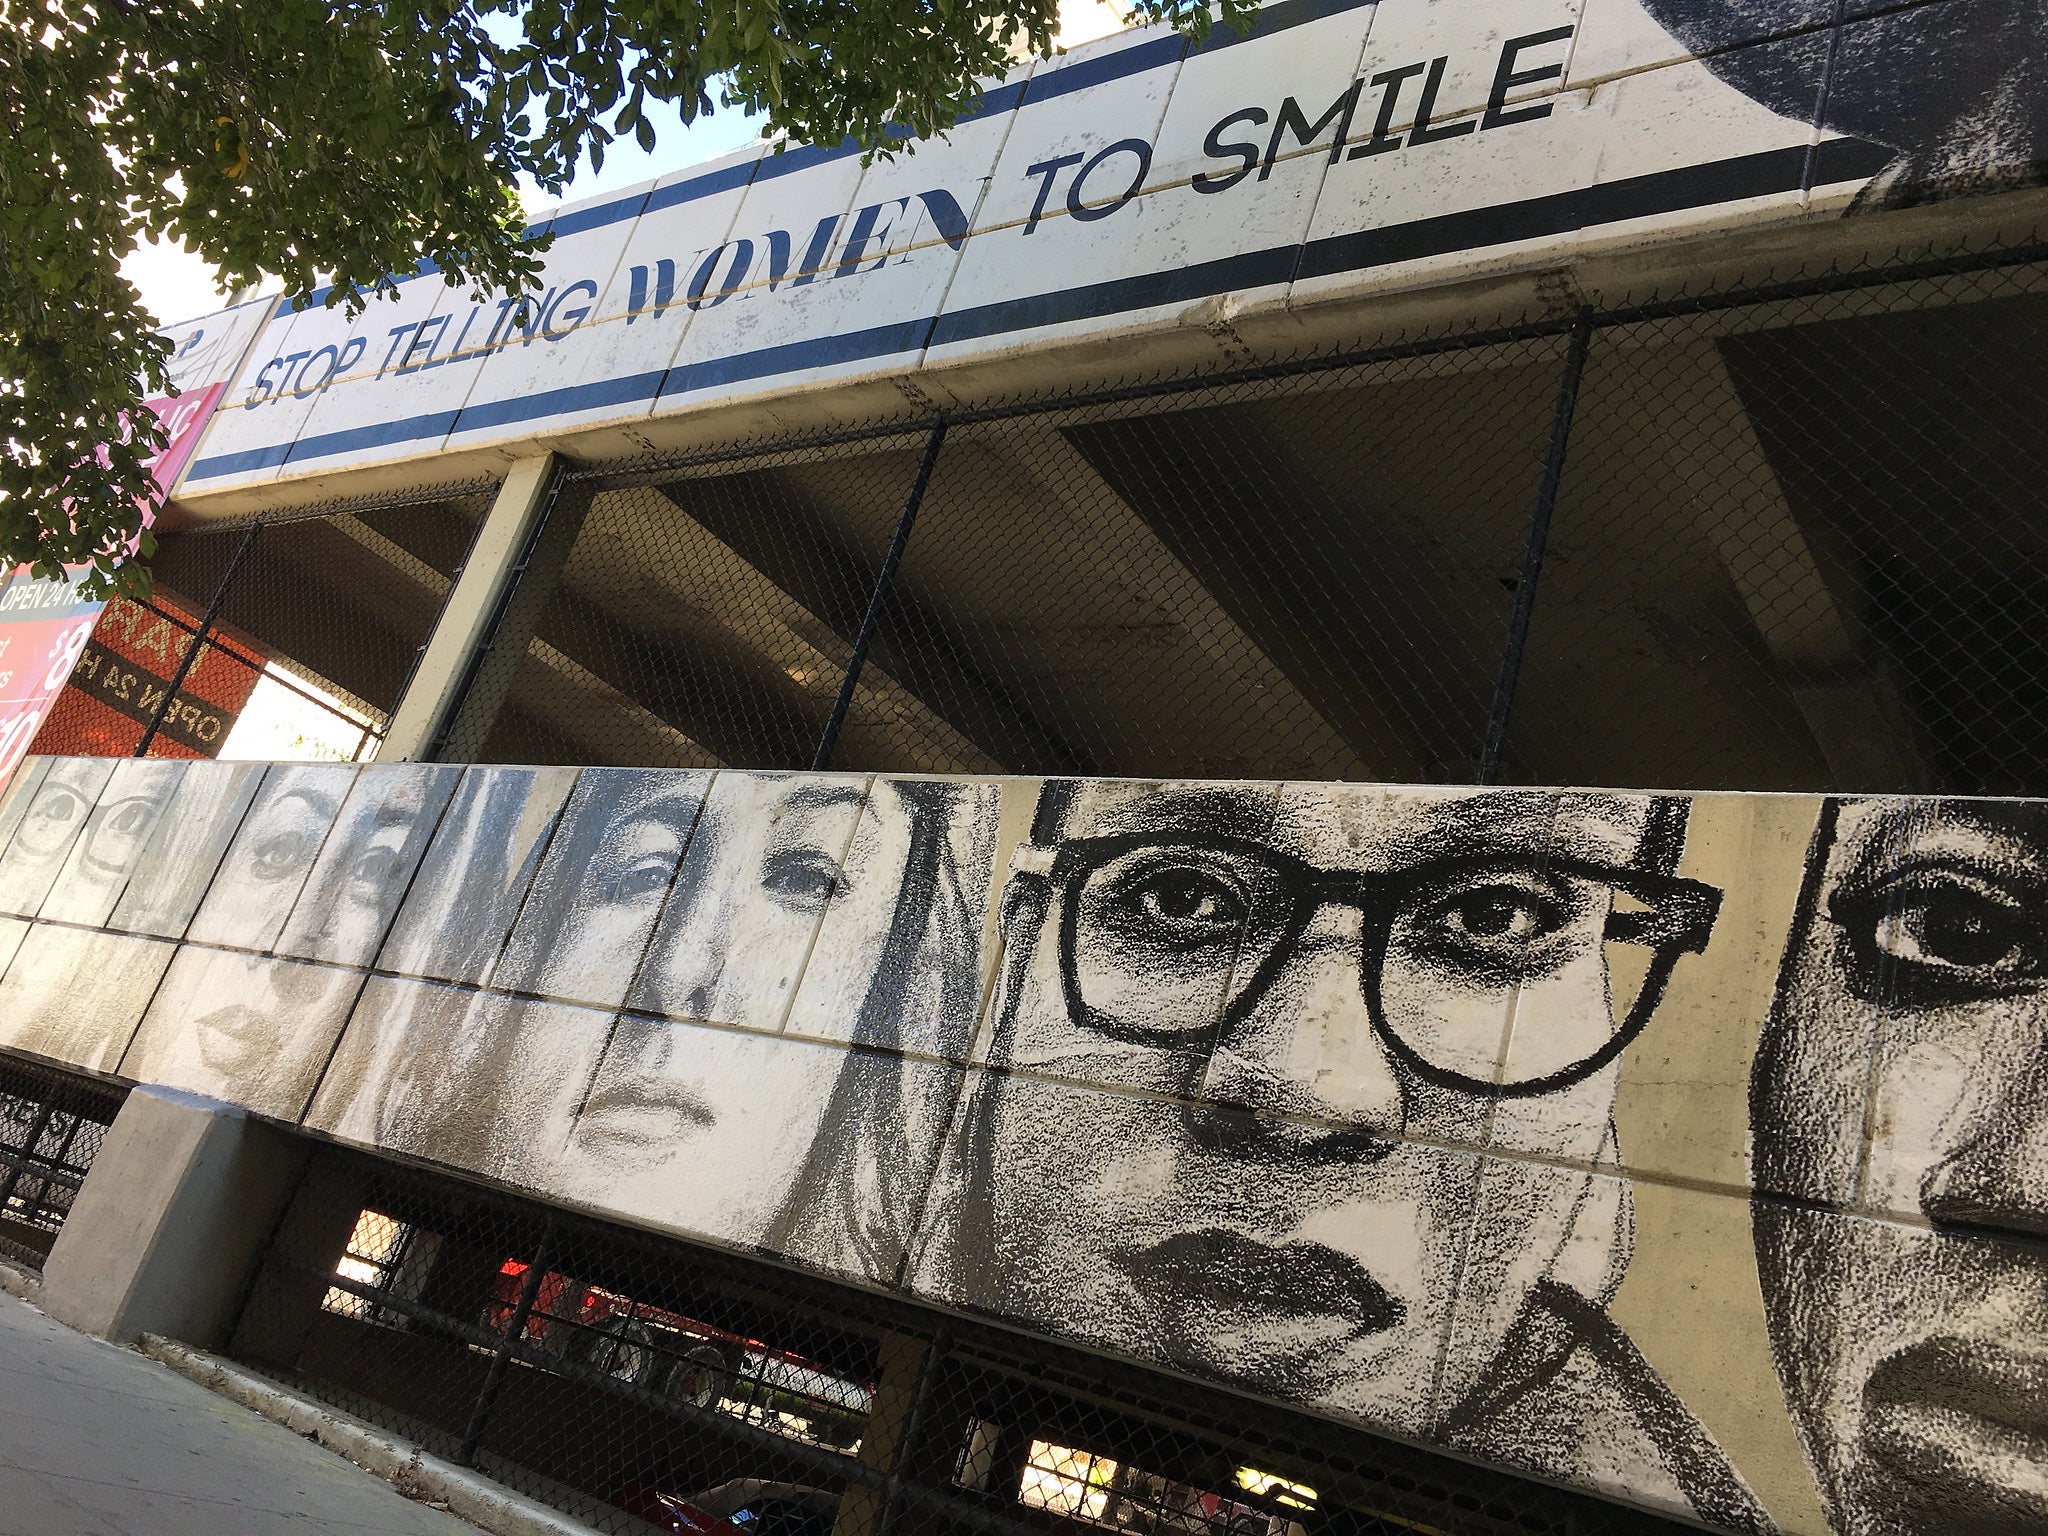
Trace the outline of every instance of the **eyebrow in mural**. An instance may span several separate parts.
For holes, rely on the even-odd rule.
[[[922,1289],[1110,1348],[1584,1486],[1621,1488],[1730,1529],[1765,1532],[1772,1524],[1718,1448],[1605,1312],[1633,1247],[1626,1183],[1590,1169],[1616,1161],[1613,1115],[1621,1052],[1645,1028],[1674,965],[1707,944],[1720,893],[1676,876],[1689,804],[1677,797],[1392,789],[1345,785],[1242,786],[1051,782],[1001,905],[1004,948],[988,1062],[975,1087],[917,1273]],[[1459,1146],[1529,1154],[1482,1157]]]
[[[1794,120],[1811,121],[1819,104],[1823,128],[1890,148],[1896,157],[1857,194],[1856,209],[1906,205],[1964,192],[2048,182],[2048,9],[2034,0],[1951,0],[1939,5],[1851,7],[1831,51],[1756,40],[1817,28],[1837,19],[1837,6],[1802,0],[1642,0],[1649,15],[1698,54],[1715,74],[1760,104]],[[1822,58],[1829,60],[1822,92]]]
[[[2048,1526],[2048,1081],[2048,807],[2022,802],[1847,800],[1830,803],[1816,833],[1777,995],[1750,1082],[1757,1263],[1780,1381],[1835,1530],[1862,1536],[1937,1530],[2019,1532]]]

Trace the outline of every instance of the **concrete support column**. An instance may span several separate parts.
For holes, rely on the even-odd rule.
[[[223,1344],[249,1277],[302,1169],[309,1150],[286,1134],[253,1120],[239,1107],[161,1087],[141,1087],[129,1094],[83,1184],[46,1263],[41,1305],[55,1318],[79,1330],[122,1343],[149,1331],[213,1350]]]
[[[1916,723],[1826,572],[1824,563],[1791,507],[1717,344],[1703,340],[1661,356],[1647,402],[1662,420],[1665,450],[1691,488],[1694,510],[1717,550],[1762,639],[1785,680],[1837,785],[1849,789],[1900,791],[1922,787],[1929,777],[1917,750]]]
[[[419,761],[429,751],[438,729],[454,706],[471,658],[480,644],[545,504],[555,468],[554,454],[544,454],[514,462],[485,517],[405,694],[398,702],[378,756],[378,761]]]
[[[890,1331],[882,1337],[874,1396],[858,1450],[858,1462],[878,1472],[913,1476],[919,1439],[930,1437],[930,1426],[918,1422],[917,1404],[925,1391],[926,1375],[938,1366],[930,1341]],[[840,1501],[832,1536],[885,1536],[882,1527],[890,1499],[885,1486],[863,1481],[852,1482]]]

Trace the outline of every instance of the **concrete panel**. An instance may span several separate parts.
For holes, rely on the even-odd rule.
[[[817,939],[827,906],[839,897],[841,868],[859,826],[870,780],[864,775],[782,775],[721,772],[712,783],[635,985],[625,1000],[634,1009],[671,1018],[707,1021],[779,1032]]]
[[[433,979],[488,983],[579,774],[572,768],[536,769],[475,766],[466,768],[377,962],[384,969]]]

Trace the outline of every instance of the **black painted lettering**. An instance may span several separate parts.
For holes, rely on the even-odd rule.
[[[754,242],[747,237],[717,246],[709,252],[693,274],[685,291],[685,306],[693,311],[713,307],[729,298],[744,282],[751,267],[754,253]],[[729,249],[733,255],[725,280],[716,293],[707,300],[706,296],[712,277],[724,255]]]
[[[1404,137],[1390,133],[1404,82],[1422,73],[1427,66],[1419,62],[1383,72],[1372,77],[1370,83],[1373,88],[1384,88],[1371,137],[1363,144],[1351,149],[1347,158],[1352,159],[1394,151],[1403,147]]]
[[[1341,154],[1364,82],[1361,78],[1354,81],[1313,124],[1309,123],[1295,98],[1290,96],[1285,99],[1277,115],[1258,177],[1262,181],[1269,177],[1285,137],[1291,130],[1304,148],[1312,144],[1334,123],[1335,132],[1329,158],[1333,164]]]
[[[1042,221],[1044,210],[1059,172],[1068,166],[1080,163],[1084,157],[1078,153],[1039,162],[1027,168],[1026,177],[1041,177],[1040,185],[1030,213],[1022,231],[1023,235],[1030,235]]]
[[[1411,147],[1457,138],[1476,131],[1477,121],[1469,119],[1441,128],[1432,125],[1431,119],[1436,107],[1437,96],[1448,62],[1448,56],[1440,56],[1431,61],[1414,124],[1408,136]]]
[[[908,206],[909,198],[865,206],[856,212],[840,259],[831,275],[841,278],[877,270],[886,262],[888,255],[888,239],[896,217]],[[879,252],[870,258],[869,247],[874,244],[881,246]],[[871,263],[862,267],[864,260]],[[887,221],[882,220],[886,211]]]
[[[1519,55],[1524,51],[1569,39],[1575,30],[1571,25],[1505,40],[1481,125],[1486,130],[1540,119],[1549,116],[1553,104],[1548,101],[1512,110],[1505,110],[1506,97],[1510,91],[1522,86],[1561,78],[1565,69],[1561,62],[1527,70],[1518,70]]]
[[[1240,122],[1255,128],[1268,121],[1269,115],[1263,108],[1252,106],[1234,112],[1214,125],[1204,141],[1204,151],[1214,159],[1237,156],[1241,163],[1236,170],[1225,173],[1198,172],[1190,179],[1195,192],[1212,194],[1226,191],[1243,180],[1258,165],[1259,151],[1256,143],[1248,141],[1223,142],[1221,135]]]
[[[1129,202],[1139,191],[1149,170],[1152,146],[1146,141],[1134,138],[1117,142],[1100,151],[1077,171],[1067,193],[1068,212],[1078,221],[1093,221],[1108,217]],[[1137,167],[1129,183],[1122,192],[1108,202],[1090,207],[1083,201],[1085,185],[1090,175],[1110,157],[1125,154],[1134,155]]]
[[[968,217],[951,193],[944,189],[934,189],[916,194],[935,230],[950,248],[956,251],[961,250],[969,232]]]

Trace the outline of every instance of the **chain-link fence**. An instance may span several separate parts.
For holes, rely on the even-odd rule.
[[[46,754],[360,760],[373,756],[490,502],[492,486],[474,484],[243,520],[202,523],[164,534],[152,563],[153,589],[148,601],[115,600],[107,606],[32,750]]]
[[[666,1241],[329,1147],[316,1151],[245,1297],[230,1348],[241,1360],[611,1532],[712,1533],[720,1519],[757,1536],[1012,1536],[1130,1531],[1152,1536],[1473,1536],[1675,1530],[1656,1519],[1191,1382],[721,1251]]]
[[[824,437],[566,475],[441,754],[463,760],[1469,782],[1600,782],[1650,787],[2048,793],[2048,568],[2048,249],[2033,241],[1674,297],[1208,377],[870,425]]]
[[[126,1089],[6,1056],[0,1056],[0,1258],[40,1269],[49,1252],[108,1130],[126,1097]]]

